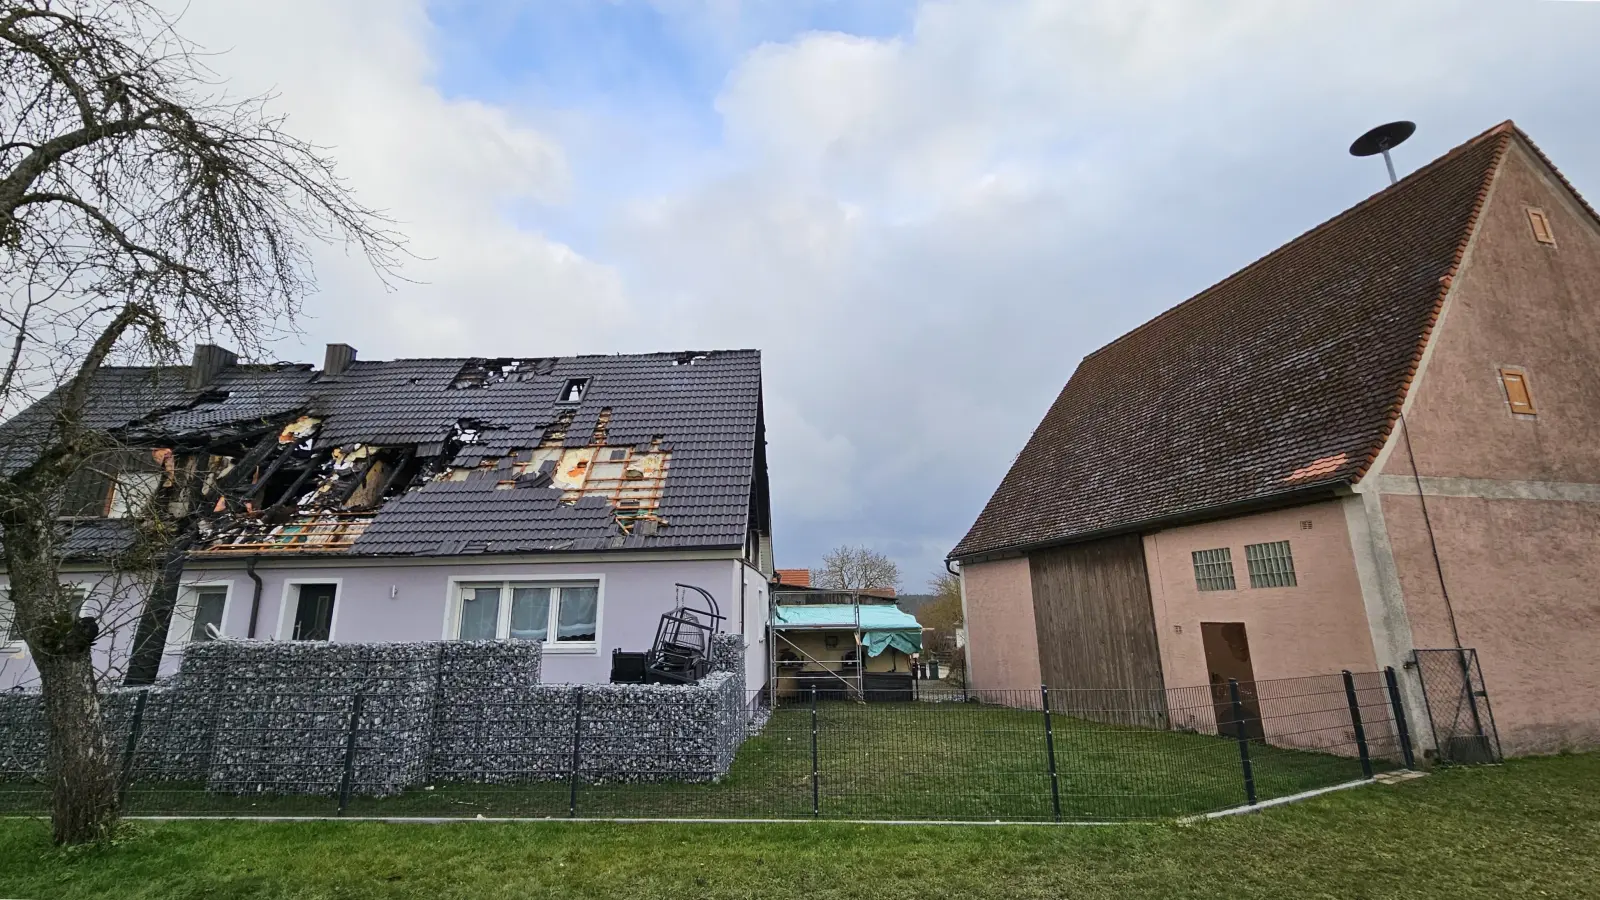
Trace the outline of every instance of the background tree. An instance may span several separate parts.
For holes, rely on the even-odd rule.
[[[928,587],[934,598],[917,610],[916,617],[923,627],[944,631],[952,631],[963,624],[960,581],[958,576],[942,571],[929,581]]]
[[[901,579],[898,565],[884,555],[865,547],[840,546],[824,555],[821,566],[814,574],[814,582],[817,587],[840,590],[897,589]]]
[[[101,624],[85,612],[83,595],[60,584],[59,567],[67,531],[59,522],[65,484],[114,442],[88,411],[94,375],[107,363],[180,363],[193,343],[222,340],[253,358],[292,325],[313,282],[309,246],[338,239],[364,253],[381,273],[390,273],[404,248],[382,218],[355,201],[323,151],[288,134],[263,97],[239,101],[224,98],[192,46],[176,34],[173,20],[141,0],[0,0],[0,327],[5,349],[0,377],[0,407],[9,415],[43,397],[43,412],[0,453],[0,524],[15,624],[39,673],[48,730],[53,832],[61,844],[103,837],[118,815],[115,765],[108,746],[91,652]],[[174,553],[144,555],[169,567]],[[143,583],[162,581],[153,570]]]

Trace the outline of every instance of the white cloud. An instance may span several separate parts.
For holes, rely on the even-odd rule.
[[[1600,183],[1590,160],[1600,126],[1570,111],[1600,105],[1591,10],[1579,4],[1346,3],[955,0],[922,3],[905,34],[884,38],[815,31],[730,51],[802,8],[788,1],[652,0],[715,58],[735,58],[713,106],[725,141],[685,156],[683,127],[655,146],[649,132],[669,128],[660,109],[637,109],[635,129],[585,120],[579,97],[555,112],[439,93],[425,8],[412,2],[196,4],[184,30],[211,48],[233,48],[214,64],[245,93],[276,87],[296,129],[331,145],[366,202],[392,210],[423,257],[407,273],[427,283],[386,294],[357,263],[328,252],[310,338],[354,342],[366,356],[599,352],[676,347],[760,347],[764,352],[779,562],[804,566],[831,544],[868,541],[897,555],[917,585],[965,529],[1081,355],[1382,186],[1381,168],[1343,153],[1353,135],[1386,118],[1417,118],[1422,128],[1397,157],[1409,169],[1506,116],[1517,117],[1580,185]],[[556,212],[586,221],[585,255],[540,229]],[[572,145],[564,147],[539,123],[559,120]]]
[[[508,110],[469,98],[446,98],[437,90],[428,46],[429,24],[420,3],[371,0],[333,4],[304,0],[192,6],[181,23],[184,34],[209,48],[228,50],[211,61],[233,94],[278,93],[274,108],[290,113],[289,126],[299,135],[329,147],[360,200],[393,216],[419,259],[406,264],[403,275],[417,282],[388,293],[360,260],[347,258],[338,247],[318,255],[322,294],[308,302],[307,343],[312,349],[322,341],[347,341],[369,356],[566,352],[594,349],[608,340],[606,321],[624,319],[627,306],[617,274],[528,225],[541,205],[564,202],[570,187],[569,165],[561,147]],[[585,315],[562,315],[562,308],[586,309]]]

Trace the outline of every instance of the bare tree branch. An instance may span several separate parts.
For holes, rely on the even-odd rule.
[[[10,350],[0,381],[0,417],[28,409],[0,426],[0,519],[5,567],[18,626],[38,672],[49,728],[55,838],[69,844],[102,837],[119,814],[113,764],[101,715],[92,647],[110,629],[139,618],[146,605],[169,602],[198,518],[172,518],[155,502],[139,528],[141,547],[103,561],[116,593],[146,592],[109,605],[63,587],[60,566],[72,528],[58,519],[71,483],[81,472],[101,476],[129,451],[95,414],[104,369],[119,362],[178,364],[187,344],[225,340],[247,358],[264,354],[274,336],[293,329],[304,297],[313,290],[312,245],[337,241],[358,247],[385,283],[395,276],[405,245],[381,214],[356,202],[326,151],[289,134],[266,98],[226,100],[193,47],[175,32],[171,19],[145,0],[0,0],[0,301],[0,343]],[[190,483],[168,485],[189,501],[201,501],[209,462],[189,467]],[[150,597],[152,583],[166,600]]]

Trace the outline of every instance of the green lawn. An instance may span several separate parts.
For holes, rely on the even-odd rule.
[[[1447,769],[1397,786],[1371,785],[1260,813],[1195,825],[1151,824],[1092,827],[868,826],[811,822],[769,825],[588,824],[578,823],[451,824],[184,822],[135,824],[133,833],[111,847],[72,851],[51,848],[43,822],[0,820],[0,897],[77,898],[510,898],[514,897],[665,898],[805,897],[810,898],[984,897],[1337,898],[1595,897],[1600,889],[1600,754],[1521,760],[1497,767]]]
[[[1055,814],[1041,712],[977,704],[879,704],[825,703],[819,706],[816,809],[820,818],[849,819],[1051,821]],[[1062,819],[1081,821],[1170,818],[1243,804],[1246,798],[1236,742],[1214,736],[1108,726],[1057,715],[1053,721],[1058,793]],[[784,708],[742,747],[728,776],[715,784],[579,784],[578,816],[605,818],[811,818],[813,799],[810,709]],[[368,816],[567,817],[571,801],[569,784],[562,780],[505,785],[438,784],[386,798],[355,798],[348,814]],[[205,791],[202,784],[136,784],[128,797],[134,814],[331,814],[335,803],[328,796],[236,796]],[[1359,762],[1353,758],[1280,749],[1256,742],[1251,751],[1258,799],[1268,799],[1361,777]],[[0,791],[0,812],[45,808],[43,791]]]

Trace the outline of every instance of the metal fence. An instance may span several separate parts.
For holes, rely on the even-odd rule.
[[[765,691],[748,692],[750,718],[728,746],[683,731],[682,723],[612,698],[604,711],[579,702],[559,708],[534,700],[465,709],[439,697],[429,711],[387,708],[378,694],[282,693],[258,701],[288,715],[224,717],[197,732],[193,710],[181,710],[151,694],[117,713],[112,729],[123,766],[126,809],[130,815],[663,818],[979,821],[1113,821],[1178,817],[1260,802],[1413,764],[1392,670],[1142,692],[1070,690],[1002,691],[920,690],[915,700],[868,703],[823,699],[809,690],[775,698]],[[0,738],[0,813],[38,813],[48,810],[47,787],[39,764],[23,763],[27,750]],[[416,731],[447,729],[452,739],[419,744]],[[639,718],[649,713],[662,724],[640,731]],[[710,755],[725,751],[732,763],[719,769]],[[1165,711],[1152,728],[1151,707]]]
[[[1414,661],[1422,686],[1436,758],[1443,762],[1466,763],[1499,762],[1502,754],[1492,711],[1475,648],[1452,648],[1448,649],[1419,649],[1414,651]]]

